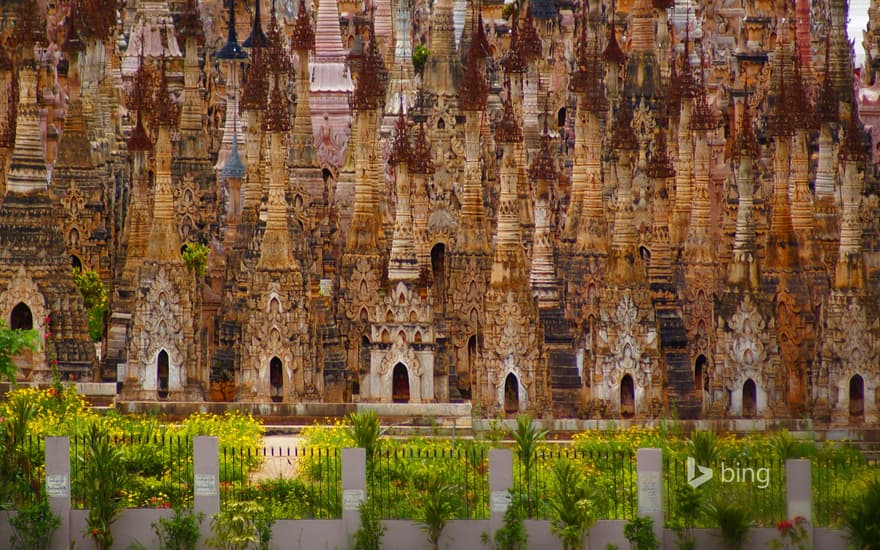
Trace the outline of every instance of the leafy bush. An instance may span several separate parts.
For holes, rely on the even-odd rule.
[[[160,550],[195,550],[197,544],[200,537],[200,531],[199,527],[204,517],[201,513],[197,515],[190,510],[183,510],[175,507],[174,514],[171,518],[161,518],[152,525],[160,544]]]
[[[89,336],[96,342],[100,341],[103,335],[104,319],[109,303],[107,286],[95,271],[74,268],[73,273],[74,281],[83,297],[85,309],[87,310]]]
[[[720,537],[724,545],[731,550],[737,550],[741,549],[747,537],[748,532],[752,525],[752,520],[748,511],[745,507],[730,499],[720,498],[708,507],[707,513],[720,530]]]
[[[184,248],[181,254],[184,261],[188,269],[192,271],[199,277],[205,276],[207,261],[210,250],[207,245],[199,243],[187,243]]]
[[[416,47],[412,56],[412,62],[414,69],[417,74],[422,74],[422,72],[430,54],[429,50],[422,44],[416,45]]]
[[[855,497],[850,499],[849,504],[845,507],[844,518],[844,525],[851,548],[862,550],[875,550],[880,549],[880,476],[876,475],[866,481],[862,489]]]
[[[583,547],[589,530],[596,520],[592,501],[596,494],[587,483],[582,472],[568,460],[560,459],[555,462],[552,470],[555,484],[549,500],[553,511],[553,517],[551,523],[551,529],[561,541],[565,550],[575,550]]]
[[[494,540],[494,548],[497,550],[522,550],[527,548],[528,536],[524,523],[526,517],[525,496],[521,493],[510,490],[510,501],[507,509],[504,514],[502,527],[496,530]]]
[[[359,504],[360,520],[360,526],[354,534],[354,550],[380,550],[381,546],[381,540],[387,528],[381,522],[381,513],[373,497],[372,496]]]
[[[800,440],[791,436],[787,429],[783,429],[779,432],[769,437],[769,442],[772,452],[779,460],[784,461],[790,459],[796,459],[807,458],[814,455],[816,451],[815,443],[808,441]]]
[[[532,459],[541,442],[545,440],[548,432],[537,428],[532,419],[529,415],[521,414],[516,417],[516,428],[512,430],[508,430],[508,435],[514,442],[516,454],[519,459],[521,465],[526,471],[530,470]]]
[[[660,542],[657,538],[654,532],[654,524],[653,519],[649,516],[639,516],[628,521],[624,527],[624,536],[630,542],[632,550],[658,550],[660,547]]]
[[[125,505],[122,498],[130,480],[128,466],[122,459],[120,450],[111,440],[107,433],[96,423],[91,426],[88,432],[83,455],[77,457],[83,474],[77,481],[81,483],[86,507],[89,511],[87,520],[88,532],[99,550],[111,548],[113,541],[111,527],[118,517]]]
[[[211,521],[211,528],[214,536],[206,541],[208,546],[222,550],[267,550],[271,541],[271,532],[272,520],[270,514],[259,504],[255,502],[241,501],[230,503],[213,517]]]
[[[422,530],[427,534],[429,543],[435,550],[439,550],[439,540],[447,522],[454,517],[457,507],[459,488],[446,481],[433,470],[428,474],[423,495],[424,500],[421,512],[420,522],[422,523]]]
[[[718,457],[720,453],[718,438],[714,431],[708,431],[696,430],[691,435],[688,445],[688,450],[697,463],[702,464],[713,464]]]
[[[42,550],[50,547],[52,535],[61,523],[61,519],[52,513],[48,502],[44,499],[40,499],[35,502],[20,506],[17,512],[9,521],[13,531],[10,541],[10,549],[15,550]]]
[[[703,505],[701,489],[692,487],[688,482],[682,482],[674,490],[679,514],[673,526],[676,532],[676,544],[680,550],[693,550],[696,546],[696,542],[694,530],[698,523],[703,511]]]
[[[380,447],[380,439],[388,429],[383,429],[374,409],[368,409],[362,412],[351,413],[347,418],[348,425],[347,430],[349,437],[353,440],[356,447],[365,449],[366,461],[366,465],[369,471],[373,463],[376,453]]]
[[[16,374],[18,369],[12,359],[15,356],[25,350],[36,350],[38,347],[39,336],[35,330],[10,329],[5,320],[0,319],[0,380],[5,377],[8,382],[14,386],[16,385]]]

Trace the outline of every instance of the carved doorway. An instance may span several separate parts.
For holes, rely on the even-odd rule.
[[[74,271],[78,271],[82,270],[82,262],[79,257],[75,255],[71,255],[70,260],[71,258],[71,266]]]
[[[166,351],[163,350],[159,352],[157,360],[157,394],[160,399],[164,399],[168,397],[169,387],[169,357]]]
[[[33,316],[30,308],[24,302],[19,302],[13,309],[10,316],[10,328],[14,329],[29,330],[33,329]]]
[[[516,414],[519,410],[519,384],[516,376],[512,372],[506,376],[504,387],[504,408],[505,414]]]
[[[748,418],[753,418],[757,416],[757,390],[755,382],[750,378],[744,383],[742,393],[742,405],[743,417]]]
[[[407,369],[402,363],[397,363],[394,368],[392,376],[392,401],[395,403],[408,403],[410,399],[410,388],[409,377]]]
[[[702,403],[707,380],[706,377],[706,369],[708,362],[707,358],[702,354],[697,357],[694,370],[694,390],[698,400]]]
[[[628,374],[621,379],[620,388],[620,408],[621,416],[625,418],[631,418],[635,416],[635,404],[634,383],[632,377]]]
[[[864,380],[860,375],[856,374],[850,379],[849,388],[849,413],[850,421],[854,423],[860,422],[864,420]]]
[[[29,330],[33,329],[33,315],[31,310],[24,302],[19,302],[13,309],[10,315],[9,324],[10,328],[14,329]],[[29,379],[34,366],[34,356],[36,352],[33,350],[25,348],[20,351],[13,359],[23,378]],[[46,326],[44,330],[48,331],[50,327]]]
[[[437,243],[431,250],[431,262],[433,282],[433,287],[435,295],[435,306],[441,312],[445,312],[446,300],[446,291],[445,282],[446,284],[445,245],[442,243]]]
[[[281,360],[277,357],[273,357],[270,361],[269,367],[270,389],[270,394],[272,402],[281,402],[283,399],[283,368]]]
[[[467,341],[467,376],[468,384],[466,385],[459,384],[459,389],[462,395],[466,399],[471,399],[471,387],[470,383],[474,378],[474,373],[476,368],[477,354],[477,335],[471,335]]]

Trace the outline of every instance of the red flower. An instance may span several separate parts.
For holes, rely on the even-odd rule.
[[[45,324],[48,324],[50,322],[50,318],[49,316],[45,316],[43,320]]]
[[[800,525],[807,522],[806,518],[802,516],[796,516],[794,519],[794,524],[796,525]]]
[[[100,529],[96,527],[91,530],[91,534],[94,536],[98,536],[100,533]]]
[[[58,363],[57,359],[55,358],[53,358],[52,361],[52,365],[57,365]]]
[[[783,535],[785,534],[793,528],[793,524],[787,520],[783,520],[778,523],[777,528]]]

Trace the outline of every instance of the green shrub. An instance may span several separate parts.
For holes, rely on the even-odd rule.
[[[172,518],[161,518],[151,525],[159,540],[161,550],[195,550],[200,536],[200,527],[204,514],[195,515],[192,510],[183,510],[175,507]]]
[[[427,477],[425,485],[420,521],[422,525],[422,530],[427,534],[429,543],[434,550],[439,550],[439,540],[447,522],[454,517],[457,508],[459,488],[449,483],[442,477],[432,470]]]
[[[422,44],[416,45],[416,47],[412,56],[412,62],[414,69],[417,74],[421,74],[427,61],[430,54],[429,50]]]
[[[188,269],[192,271],[199,277],[205,276],[207,261],[210,250],[208,246],[200,243],[187,243],[184,248],[181,254]]]
[[[514,491],[510,491],[510,501],[507,509],[504,514],[502,527],[496,530],[494,540],[496,550],[523,550],[527,548],[528,536],[524,523],[526,516],[525,495]]]
[[[790,459],[798,459],[807,458],[814,455],[816,451],[815,444],[811,442],[797,439],[790,435],[787,429],[783,429],[779,432],[769,437],[769,442],[772,452],[779,460],[784,461]]]
[[[78,288],[84,300],[84,306],[87,312],[89,334],[93,341],[99,342],[103,335],[104,319],[109,303],[107,286],[94,270],[74,269],[73,274],[74,281]]]
[[[678,516],[672,524],[676,532],[676,544],[679,550],[693,550],[696,545],[694,529],[698,523],[704,509],[701,489],[692,487],[688,482],[681,482],[674,490],[676,502],[678,506]]]
[[[553,464],[552,472],[555,484],[549,500],[552,511],[551,529],[561,541],[565,550],[575,550],[583,547],[589,530],[596,520],[593,504],[595,493],[587,483],[581,471],[571,461],[560,459]]]
[[[862,490],[850,498],[849,503],[845,506],[843,520],[850,548],[860,550],[880,550],[880,476],[876,475],[864,483]]]
[[[740,550],[745,542],[748,532],[752,525],[752,519],[748,509],[731,499],[723,498],[718,498],[714,503],[708,506],[707,513],[710,518],[720,530],[720,537],[724,545],[731,550]]]
[[[627,521],[624,527],[624,536],[630,543],[632,550],[658,550],[660,547],[660,542],[657,538],[654,532],[654,524],[653,519],[649,516],[640,516]]]
[[[17,512],[9,521],[13,531],[10,541],[10,549],[15,550],[41,550],[49,548],[52,535],[61,523],[60,518],[52,513],[48,503],[44,498],[35,502],[20,506]]]
[[[34,350],[38,349],[39,336],[35,330],[10,329],[5,320],[0,319],[0,379],[5,378],[11,385],[16,386],[16,374],[18,369],[12,359],[15,356],[25,350]]]
[[[688,445],[688,451],[698,464],[709,465],[713,464],[718,457],[721,451],[717,434],[712,431],[695,430],[691,435]]]
[[[355,412],[348,415],[347,420],[348,424],[346,430],[349,436],[354,442],[355,446],[361,448],[365,449],[368,470],[372,464],[376,454],[379,450],[381,442],[381,437],[387,432],[387,428],[383,429],[376,413],[374,409],[368,409],[362,412]]]
[[[381,512],[374,498],[371,497],[359,504],[360,518],[360,527],[354,534],[354,550],[381,550],[381,540],[387,528],[381,523]]]
[[[85,506],[89,511],[87,521],[88,533],[94,541],[98,550],[110,549],[113,542],[111,527],[125,506],[123,495],[131,480],[127,465],[123,460],[119,449],[99,424],[95,423],[90,426],[86,438],[84,454],[77,457],[81,465],[82,475],[78,480],[82,485]]]
[[[242,501],[228,503],[225,508],[213,516],[211,523],[211,528],[214,536],[205,541],[208,546],[222,550],[268,550],[271,539],[272,518],[269,512],[256,502]]]

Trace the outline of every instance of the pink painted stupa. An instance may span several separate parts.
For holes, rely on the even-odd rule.
[[[315,58],[311,66],[310,101],[313,126],[315,134],[315,145],[319,163],[334,172],[342,165],[350,135],[350,119],[349,96],[355,89],[345,61],[347,53],[343,46],[339,24],[339,8],[336,0],[320,0],[317,10],[315,36]]]

